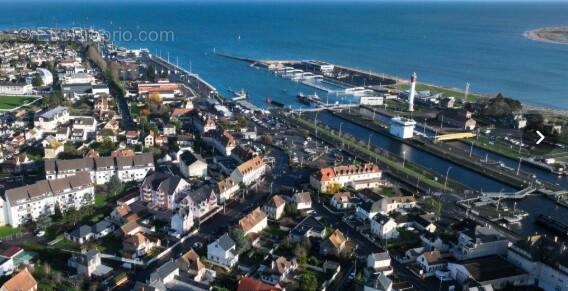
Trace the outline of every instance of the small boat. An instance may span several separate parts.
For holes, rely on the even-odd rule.
[[[309,98],[302,93],[300,93],[302,92],[298,93],[297,98],[299,102],[307,105],[311,105],[311,102]]]

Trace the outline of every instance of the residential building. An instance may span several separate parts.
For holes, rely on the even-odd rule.
[[[194,224],[194,216],[189,208],[181,208],[171,217],[170,229],[174,230],[174,234],[180,236],[185,234],[190,231]]]
[[[203,135],[203,139],[217,149],[222,155],[226,156],[230,156],[233,149],[235,149],[237,145],[236,141],[230,132],[223,130],[224,131],[218,130],[209,131]]]
[[[249,185],[258,180],[263,176],[266,171],[266,165],[260,156],[256,156],[240,165],[231,173],[231,177],[235,183],[242,183],[245,185]]]
[[[381,239],[388,239],[397,238],[399,234],[397,230],[397,224],[393,218],[386,216],[382,214],[378,213],[371,220],[371,233],[372,233]]]
[[[24,83],[8,82],[0,82],[0,95],[28,95],[32,93],[33,87],[31,84]]]
[[[426,252],[419,256],[416,261],[418,265],[421,269],[423,276],[430,276],[436,271],[442,270],[446,268],[447,264],[446,256],[442,254],[439,250],[433,250],[435,251]]]
[[[180,201],[186,196],[191,185],[180,177],[160,172],[154,172],[145,177],[140,187],[140,200],[149,203],[149,206],[164,209],[176,209],[179,205]]]
[[[511,244],[507,253],[507,260],[529,274],[528,284],[535,284],[545,290],[560,290],[564,291],[568,290],[568,258],[566,251],[565,242],[556,237],[552,238],[548,238],[542,235],[535,235]]]
[[[70,118],[68,108],[61,106],[48,109],[39,112],[35,114],[34,127],[40,129],[44,132],[49,133],[55,133],[57,128],[62,125],[68,122]]]
[[[34,291],[38,290],[37,282],[27,268],[25,268],[13,277],[8,280],[0,287],[0,291]]]
[[[312,205],[311,197],[309,192],[298,192],[300,193],[295,193],[292,198],[293,203],[295,203],[296,207],[296,209],[300,210],[311,209]]]
[[[506,287],[516,289],[520,289],[524,286],[528,285],[529,275],[521,269],[503,258],[502,256],[490,256],[480,257],[463,261],[453,262],[448,262],[448,269],[452,278],[460,284],[463,290],[470,290],[479,286],[490,286],[495,290],[502,289]],[[564,289],[567,287],[564,282]]]
[[[466,110],[460,109],[448,109],[438,113],[437,118],[443,124],[467,130],[471,130],[475,129],[476,125],[476,120],[472,118],[472,112]]]
[[[83,275],[89,278],[93,276],[101,277],[109,273],[113,270],[111,267],[106,266],[101,263],[101,256],[100,252],[96,249],[92,249],[88,251],[84,251],[79,254],[75,255],[70,258],[68,262],[68,266],[76,269],[79,275]]]
[[[197,131],[201,133],[205,133],[214,130],[216,130],[217,127],[215,121],[208,115],[204,115],[196,114],[192,119],[193,124]]]
[[[237,288],[237,291],[279,291],[284,290],[278,284],[274,285],[274,286],[266,284],[261,281],[248,277],[243,277],[239,280],[239,284]]]
[[[357,205],[356,211],[356,215],[362,219],[371,219],[377,214],[381,211],[381,205],[380,201],[370,202],[366,201]]]
[[[509,241],[489,226],[476,226],[475,228],[462,231],[459,234],[457,243],[452,250],[452,255],[459,260],[464,260],[493,255],[506,255]]]
[[[216,194],[219,200],[219,204],[222,204],[229,199],[231,199],[235,193],[239,190],[239,185],[232,180],[231,177],[228,177],[217,183]]]
[[[400,209],[410,209],[416,207],[416,198],[413,196],[394,196],[392,197],[385,197],[381,199],[381,212],[387,214],[395,210]]]
[[[123,254],[128,257],[133,258],[143,256],[149,253],[152,249],[152,248],[161,246],[161,243],[159,239],[150,239],[143,234],[138,232],[123,241]]]
[[[207,163],[202,160],[200,156],[189,151],[185,151],[178,156],[178,163],[180,170],[184,177],[188,178],[193,177],[203,177],[207,176]]]
[[[120,205],[114,208],[111,213],[110,216],[111,220],[121,225],[127,222],[126,218],[130,213],[131,215],[131,209],[129,205],[123,204],[125,205]]]
[[[386,251],[382,252],[369,254],[367,257],[367,267],[371,269],[373,273],[378,273],[378,272],[382,273],[387,276],[393,273],[393,270],[391,266],[391,259],[389,253]]]
[[[158,290],[172,290],[166,286],[171,282],[177,281],[176,279],[179,275],[179,268],[177,264],[171,260],[165,263],[157,268],[156,271],[150,274],[150,278],[146,282],[151,286],[152,286]],[[144,288],[141,290],[147,290],[150,288]]]
[[[154,170],[154,160],[151,153],[144,153],[131,156],[107,157],[84,158],[80,159],[62,160],[58,159],[45,161],[45,170],[47,179],[57,179],[72,176],[80,172],[85,172],[89,173],[92,180],[95,184],[105,184],[109,182],[112,176],[116,175],[122,182],[137,181],[142,181],[147,173]]]
[[[6,276],[10,275],[15,271],[17,266],[14,265],[14,259],[15,257],[23,252],[22,248],[15,246],[13,246],[9,248],[0,253],[0,276]]]
[[[261,231],[267,227],[267,215],[259,208],[257,208],[244,217],[239,220],[239,225],[243,231],[244,235],[257,233]]]
[[[80,173],[70,177],[57,179],[43,180],[38,181],[34,184],[10,189],[5,192],[6,203],[4,209],[7,219],[7,223],[14,227],[18,226],[30,219],[35,220],[43,213],[50,215],[54,214],[56,203],[64,211],[72,206],[79,210],[84,204],[94,204],[94,186],[88,173]]]
[[[393,290],[393,283],[391,279],[386,275],[382,273],[379,273],[378,276],[369,278],[365,284],[363,288],[363,291],[389,291]]]
[[[320,254],[325,255],[333,255],[338,256],[342,252],[346,245],[347,239],[342,232],[338,229],[334,230],[327,238],[320,243]]]
[[[139,143],[139,132],[136,130],[128,130],[125,135],[127,143],[127,144],[131,145],[135,145]]]
[[[163,127],[163,134],[166,136],[175,136],[176,134],[176,126],[173,124],[168,124]]]
[[[186,196],[182,199],[180,203],[180,207],[186,207],[190,209],[196,219],[200,219],[210,212],[216,208],[217,204],[217,197],[213,189],[208,185],[204,185],[199,188],[195,190],[188,192]]]
[[[236,243],[231,239],[227,233],[225,233],[215,241],[211,243],[207,246],[207,259],[211,262],[215,263],[228,268],[232,268],[238,261],[238,254],[236,250]]]
[[[298,267],[297,263],[295,259],[288,261],[285,257],[281,256],[271,261],[271,266],[261,266],[260,277],[263,282],[273,285],[275,285],[282,281],[291,273]]]
[[[352,165],[344,166],[340,166],[322,169],[310,176],[310,183],[312,187],[321,192],[327,192],[345,187],[351,187],[355,189],[374,188],[378,187],[381,182],[382,171],[375,164],[370,163],[366,164]]]
[[[74,116],[72,120],[73,120],[73,126],[72,126],[74,130],[83,130],[88,133],[94,133],[97,129],[97,122],[94,117],[78,116]]]
[[[273,195],[265,204],[262,208],[263,211],[267,214],[270,219],[277,220],[281,218],[284,213],[284,210],[286,203],[279,195]]]
[[[337,193],[333,195],[330,199],[330,205],[335,208],[340,210],[349,209],[355,207],[355,202],[354,204],[352,200],[351,193],[349,192],[340,192],[342,193]]]
[[[200,281],[200,279],[203,275],[206,269],[199,256],[193,249],[191,249],[176,260],[176,264],[177,263],[181,271],[184,271],[190,274],[195,276],[194,281]]]
[[[323,239],[325,234],[326,229],[324,225],[318,221],[315,217],[310,215],[306,217],[301,221],[291,230],[289,235],[294,241],[299,242],[305,238],[309,238],[314,237],[314,238]]]
[[[148,135],[144,138],[144,146],[147,147],[153,147],[155,143],[155,135],[153,131],[150,131]]]
[[[64,233],[65,238],[76,243],[81,244],[85,243],[91,240],[95,240],[103,237],[111,233],[115,230],[115,225],[106,220],[102,220],[91,226],[87,225],[83,225],[73,231]]]

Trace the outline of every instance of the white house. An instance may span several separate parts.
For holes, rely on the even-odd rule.
[[[281,218],[284,213],[284,210],[286,203],[279,195],[273,195],[266,203],[262,208],[263,211],[267,214],[270,219],[277,220]]]
[[[367,267],[371,269],[374,273],[380,272],[386,274],[384,275],[389,275],[393,273],[393,270],[391,266],[391,260],[390,256],[387,251],[383,251],[385,252],[376,253],[372,253],[368,255],[367,260]]]
[[[219,201],[219,204],[222,204],[227,200],[233,197],[233,196],[239,189],[239,185],[233,181],[230,177],[228,177],[223,180],[217,183],[216,193],[218,197]]]
[[[172,216],[171,221],[171,228],[176,235],[181,235],[185,234],[190,231],[194,223],[194,216],[189,208],[181,208]]]
[[[207,246],[207,259],[211,262],[221,265],[225,267],[232,268],[238,261],[238,254],[236,250],[236,243],[231,239],[227,233],[226,233],[220,237],[216,240]]]
[[[35,114],[34,123],[34,127],[39,129],[47,133],[55,133],[58,127],[68,122],[70,118],[69,113],[66,107],[62,106],[58,106],[53,108],[42,111]]]
[[[10,275],[15,271],[14,260],[15,257],[23,252],[23,249],[19,247],[15,246],[13,246],[0,253],[0,276],[6,276]]]
[[[5,95],[27,95],[32,93],[33,87],[31,84],[24,83],[4,82],[0,82],[0,94]]]
[[[355,205],[352,200],[351,193],[349,192],[340,192],[342,193],[337,193],[330,198],[330,205],[337,209],[349,209],[355,207]]]
[[[187,192],[185,196],[180,203],[180,207],[185,207],[190,208],[194,216],[194,218],[199,219],[205,215],[209,213],[217,207],[217,197],[213,189],[208,185],[204,185],[199,188],[195,190]]]
[[[252,183],[259,180],[263,176],[266,171],[266,166],[264,162],[260,156],[256,156],[240,165],[232,172],[230,176],[235,183],[242,183],[246,185],[250,185]]]
[[[297,209],[300,210],[311,209],[312,205],[311,197],[309,192],[298,192],[300,193],[295,193],[292,198],[292,199],[295,204]]]
[[[185,151],[178,156],[179,167],[181,172],[186,178],[193,177],[203,177],[207,176],[207,163],[202,160],[202,159],[195,154],[189,151]]]
[[[381,239],[388,239],[397,238],[399,234],[397,230],[397,224],[393,218],[384,215],[380,214],[375,215],[371,221],[371,233],[372,233]]]
[[[492,255],[505,255],[507,251],[509,240],[502,236],[500,234],[490,227],[476,226],[475,228],[466,230],[459,233],[457,244],[452,249],[452,254],[459,260],[463,260]]]
[[[432,275],[436,271],[440,271],[445,269],[447,265],[447,261],[444,257],[439,250],[433,250],[435,251],[426,252],[419,256],[416,261],[418,265],[423,271],[422,276],[428,276]]]
[[[416,207],[416,198],[413,196],[397,196],[395,197],[385,197],[380,200],[381,202],[381,212],[386,214],[398,209],[410,209]]]
[[[260,208],[257,208],[244,217],[239,220],[239,225],[242,229],[245,235],[252,233],[257,233],[261,231],[267,227],[267,214],[260,210]]]

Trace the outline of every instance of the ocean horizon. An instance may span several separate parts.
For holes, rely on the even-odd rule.
[[[41,27],[90,27],[120,33],[128,31],[135,36],[142,31],[172,31],[175,39],[166,41],[142,41],[138,39],[115,39],[116,44],[130,48],[147,48],[153,53],[158,54],[201,76],[224,94],[228,88],[248,90],[252,103],[261,104],[267,98],[289,104],[297,91],[314,90],[254,69],[249,68],[247,64],[213,55],[213,50],[238,56],[261,59],[316,59],[370,71],[406,78],[413,72],[418,73],[418,81],[463,89],[468,81],[472,92],[491,95],[501,93],[531,105],[568,110],[568,97],[564,85],[568,76],[568,45],[543,42],[528,39],[525,34],[529,30],[545,27],[568,25],[568,3],[564,2],[445,2],[441,1],[421,2],[362,1],[354,2],[330,1],[301,2],[219,1],[212,2],[190,1],[149,2],[145,1],[29,2],[2,2],[3,16],[0,20],[0,29],[25,29]]]

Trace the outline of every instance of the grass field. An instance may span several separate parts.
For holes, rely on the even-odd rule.
[[[19,228],[12,228],[8,226],[1,226],[0,229],[0,238],[16,234],[21,232],[21,229]]]
[[[36,96],[0,96],[0,110],[11,110],[18,107],[32,102],[40,98]]]

